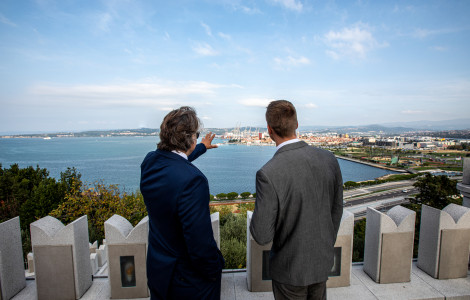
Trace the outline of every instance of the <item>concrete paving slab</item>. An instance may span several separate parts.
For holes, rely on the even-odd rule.
[[[361,300],[374,300],[379,299],[373,295],[367,288],[357,277],[354,273],[351,273],[351,282],[350,286],[346,287],[331,288],[327,289],[327,299],[332,300],[336,299]]]
[[[433,278],[413,264],[412,272],[418,277],[429,285],[435,289],[440,293],[444,295],[446,300],[452,299],[453,300],[459,300],[463,299],[470,300],[470,270],[466,278],[462,278],[447,280],[440,280]]]
[[[403,283],[381,284],[374,282],[363,270],[362,266],[354,266],[352,272],[366,287],[377,299],[392,300],[417,299],[436,300],[445,300],[444,296],[416,275],[412,273],[410,282]]]
[[[223,275],[222,273],[221,292],[221,300],[236,300],[235,293],[235,284],[234,273],[224,273]]]
[[[238,300],[250,300],[254,299],[267,300],[274,300],[274,297],[272,292],[249,292],[247,287],[246,274],[247,273],[234,273],[235,287],[235,299]]]
[[[26,280],[26,285],[24,289],[23,289],[10,300],[27,300],[25,299],[32,300],[37,300],[36,285],[35,280]]]

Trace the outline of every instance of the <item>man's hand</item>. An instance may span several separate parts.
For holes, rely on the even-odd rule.
[[[205,137],[202,138],[201,143],[203,143],[205,145],[206,149],[211,149],[219,147],[217,145],[213,145],[211,144],[215,136],[215,134],[213,134],[210,132],[208,133],[207,133]]]

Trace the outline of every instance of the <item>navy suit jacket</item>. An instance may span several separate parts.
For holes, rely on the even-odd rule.
[[[177,154],[168,151],[158,150],[148,153],[141,165],[141,180],[140,187],[147,209],[149,217],[149,233],[147,263],[147,275],[149,288],[161,298],[166,300],[169,286],[175,273],[198,286],[216,281],[220,276],[224,263],[224,259],[214,240],[209,211],[209,188],[207,179],[201,171],[190,162],[206,152],[206,147],[202,144],[198,144],[187,160]]]

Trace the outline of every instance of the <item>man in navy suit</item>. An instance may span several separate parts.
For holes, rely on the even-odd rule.
[[[160,141],[156,150],[148,153],[141,165],[141,181],[140,186],[149,216],[149,235],[147,261],[147,279],[152,299],[220,299],[221,273],[224,266],[224,259],[214,240],[209,211],[209,188],[207,179],[201,171],[190,162],[205,153],[207,149],[215,148],[215,145],[211,145],[214,135],[208,134],[202,139],[202,143],[196,145],[200,123],[195,111],[189,107],[182,107],[169,113],[163,120],[160,130]]]

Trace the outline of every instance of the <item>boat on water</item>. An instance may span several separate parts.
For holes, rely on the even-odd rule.
[[[49,137],[45,137],[42,139],[47,140],[51,140],[53,138]]]

